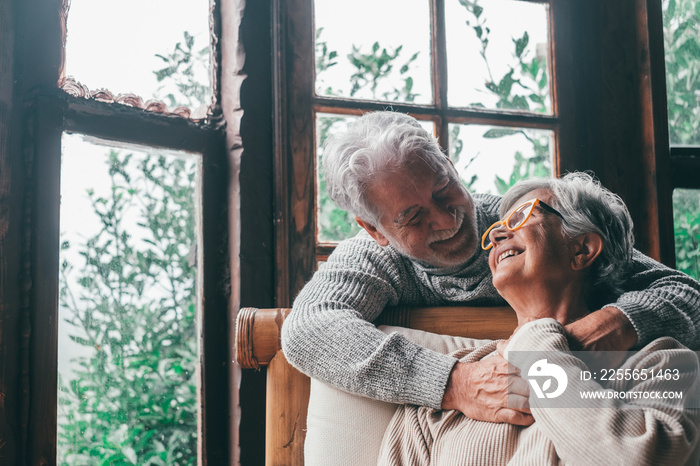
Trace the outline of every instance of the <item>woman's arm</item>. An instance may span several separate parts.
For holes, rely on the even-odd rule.
[[[619,368],[621,372],[591,372],[583,361],[570,352],[563,327],[553,319],[542,319],[525,324],[511,339],[506,350],[506,359],[521,369],[521,374],[531,385],[530,403],[536,426],[552,441],[559,456],[565,464],[685,464],[692,456],[697,462],[698,422],[698,411],[691,403],[697,404],[698,378],[698,363],[696,354],[669,338],[656,340],[630,358]],[[545,388],[548,377],[538,376],[537,368],[559,366],[566,375],[566,388],[559,396],[548,398],[560,386],[555,381]],[[668,369],[672,375],[678,369],[677,380],[655,377],[659,372],[664,373]],[[684,398],[665,399],[663,393],[683,393]],[[537,391],[541,391],[544,398],[538,397]],[[613,379],[601,382],[600,378]]]

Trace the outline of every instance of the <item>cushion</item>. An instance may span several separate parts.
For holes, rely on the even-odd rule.
[[[307,429],[304,450],[305,464],[313,466],[376,465],[378,455],[383,435],[398,405],[351,394],[328,385],[315,379],[311,379],[309,404],[307,416]],[[479,340],[442,335],[402,327],[382,326],[379,329],[386,333],[399,332],[415,343],[438,352],[446,354],[462,348],[471,348],[485,345],[490,340]]]

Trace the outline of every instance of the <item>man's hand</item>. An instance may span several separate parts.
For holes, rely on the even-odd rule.
[[[613,307],[606,307],[594,312],[583,318],[566,326],[571,350],[576,351],[581,350],[599,352],[600,357],[593,360],[600,360],[606,368],[616,367],[624,361],[625,353],[637,343],[637,334],[632,324],[622,311]]]
[[[442,404],[442,409],[454,409],[473,419],[478,420],[527,426],[532,424],[534,420],[530,412],[528,401],[529,389],[526,381],[519,377],[517,370],[499,355],[471,363],[457,363],[453,369],[448,382]]]

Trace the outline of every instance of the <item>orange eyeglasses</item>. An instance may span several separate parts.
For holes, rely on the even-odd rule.
[[[529,219],[535,206],[539,206],[548,211],[555,214],[564,220],[564,218],[562,214],[552,207],[540,200],[535,198],[526,202],[519,206],[504,220],[497,221],[486,230],[482,237],[481,246],[485,251],[494,246],[489,237],[489,233],[495,228],[502,226],[505,226],[508,230],[513,231],[517,230],[523,226]]]

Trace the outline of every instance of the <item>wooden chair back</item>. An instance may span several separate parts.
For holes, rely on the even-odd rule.
[[[303,455],[306,426],[306,415],[309,398],[310,379],[289,364],[281,351],[280,338],[283,321],[292,309],[268,309],[244,308],[239,312],[237,320],[236,356],[238,364],[245,369],[258,369],[267,365],[265,465],[304,465]],[[515,313],[508,307],[460,307],[387,308],[375,324],[395,325],[440,334],[481,339],[493,339],[508,338],[517,325]]]

